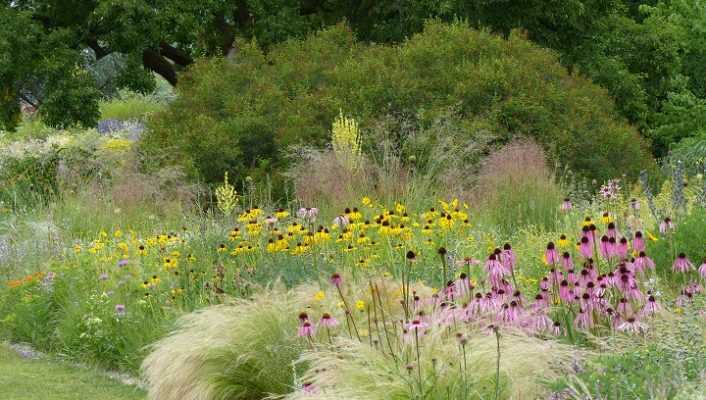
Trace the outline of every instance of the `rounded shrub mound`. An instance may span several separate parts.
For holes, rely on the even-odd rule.
[[[320,32],[304,40],[292,40],[276,46],[266,54],[254,44],[243,44],[236,58],[204,59],[197,63],[181,78],[178,99],[151,119],[149,133],[143,143],[143,151],[155,163],[179,162],[208,182],[220,181],[224,170],[256,177],[278,171],[287,161],[288,147],[293,144],[323,146],[329,141],[332,121],[342,112],[355,118],[364,133],[385,118],[395,117],[424,126],[439,118],[451,118],[469,143],[483,142],[490,151],[517,136],[533,137],[552,157],[589,178],[606,179],[619,172],[633,175],[652,163],[646,145],[631,126],[619,117],[606,91],[582,77],[568,74],[551,51],[538,47],[516,33],[505,39],[460,23],[449,25],[431,21],[421,33],[398,45],[381,45],[360,43],[344,24]],[[370,144],[373,138],[363,136],[363,145]],[[399,140],[405,141],[404,129],[400,129]]]

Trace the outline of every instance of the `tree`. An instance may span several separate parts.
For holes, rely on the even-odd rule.
[[[178,81],[177,73],[194,62],[195,57],[236,53],[236,36],[257,37],[264,46],[305,33],[322,20],[315,15],[320,9],[318,1],[274,0],[3,0],[0,9],[0,104],[2,108],[0,126],[11,130],[19,122],[21,102],[27,103],[39,109],[44,121],[52,126],[65,126],[77,123],[87,126],[93,126],[99,117],[97,103],[101,95],[98,80],[91,76],[92,66],[109,56],[113,57],[119,67],[115,79],[117,85],[139,91],[150,91],[154,86],[153,71],[175,86]]]

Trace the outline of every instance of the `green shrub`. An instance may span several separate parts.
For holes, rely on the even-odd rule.
[[[355,118],[363,131],[364,146],[370,147],[372,138],[364,133],[389,116],[412,119],[413,124],[428,126],[451,108],[457,109],[453,120],[471,146],[480,139],[497,146],[516,136],[530,136],[548,150],[551,157],[592,178],[604,180],[620,171],[632,176],[651,164],[645,144],[631,127],[617,116],[612,102],[605,91],[583,78],[568,75],[553,53],[539,48],[518,35],[511,35],[508,40],[458,24],[448,25],[432,22],[424,30],[399,46],[358,43],[348,28],[342,25],[323,31],[303,41],[292,40],[277,46],[265,55],[255,44],[243,44],[236,60],[219,58],[197,62],[182,78],[178,90],[180,95],[167,110],[152,118],[142,149],[153,163],[175,162],[189,167],[191,172],[210,182],[219,182],[225,169],[236,177],[264,175],[285,164],[288,145],[296,144],[321,146],[329,142],[331,123],[340,111]],[[398,138],[401,143],[406,139],[402,129]]]
[[[100,103],[100,111],[101,119],[138,120],[144,120],[151,114],[159,111],[164,108],[164,103],[154,96],[142,95],[138,93],[122,92],[120,96]]]

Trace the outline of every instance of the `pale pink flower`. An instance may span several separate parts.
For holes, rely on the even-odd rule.
[[[637,252],[641,252],[645,250],[646,244],[641,231],[637,231],[633,240],[632,245],[633,249]]]
[[[630,317],[625,319],[622,323],[618,325],[617,330],[628,333],[641,333],[647,330],[647,325],[639,321],[639,319],[635,317]]]
[[[674,272],[678,272],[685,273],[694,268],[694,267],[690,260],[687,258],[685,253],[680,253],[677,258],[674,262],[672,267]]]

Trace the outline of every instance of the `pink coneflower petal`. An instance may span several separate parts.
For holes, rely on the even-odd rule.
[[[685,273],[694,268],[694,267],[690,260],[687,258],[685,253],[680,253],[677,258],[674,262],[672,267],[674,272]]]

